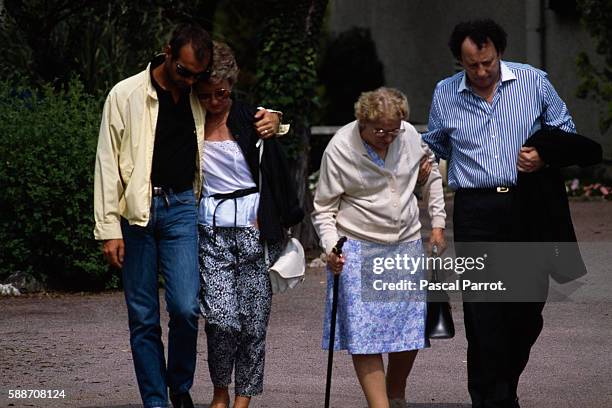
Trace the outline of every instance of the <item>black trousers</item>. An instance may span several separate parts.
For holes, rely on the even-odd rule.
[[[545,302],[510,302],[493,300],[468,302],[464,296],[464,318],[468,348],[468,388],[474,408],[518,407],[517,396],[517,389],[519,378],[529,359],[530,350],[540,333],[543,325],[542,312]],[[520,241],[520,231],[515,192],[503,193],[484,191],[458,190],[455,196],[453,221],[457,255],[461,257],[461,242],[507,242]]]

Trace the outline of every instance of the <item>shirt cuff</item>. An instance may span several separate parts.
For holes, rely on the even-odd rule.
[[[281,111],[270,109],[260,106],[257,107],[258,110],[265,109],[269,112],[276,113],[279,115],[279,122],[281,122],[279,125],[279,129],[277,133],[276,132],[276,136],[282,136],[288,133],[290,129],[290,124],[283,124],[282,121],[283,116],[283,112]]]
[[[94,230],[94,236],[96,240],[123,239],[121,227],[120,223],[96,223]]]
[[[336,244],[339,238],[336,233],[335,237],[332,236],[323,238],[321,241],[324,250],[326,255],[329,255]]]
[[[283,113],[284,112],[280,111],[263,107],[262,106],[258,106],[257,108],[258,110],[265,109],[270,112],[279,114],[282,118]]]
[[[440,228],[444,229],[445,227],[445,217],[443,216],[434,216],[431,221],[431,224],[432,228]]]

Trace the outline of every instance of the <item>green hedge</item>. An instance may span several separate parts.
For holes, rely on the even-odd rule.
[[[118,279],[103,262],[99,246],[92,238],[93,218],[93,178],[96,144],[102,105],[102,100],[85,93],[79,81],[73,80],[65,91],[58,91],[49,86],[39,90],[0,81],[0,281],[16,270],[25,272],[41,280],[50,287],[71,290],[97,290],[117,286]]]

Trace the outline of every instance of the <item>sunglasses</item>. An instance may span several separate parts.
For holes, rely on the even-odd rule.
[[[176,71],[178,75],[184,78],[193,78],[198,81],[208,79],[209,75],[210,77],[210,71],[208,67],[205,71],[204,71],[197,73],[195,73],[186,68],[179,63],[177,61],[176,66]]]
[[[230,97],[231,93],[231,91],[227,89],[223,88],[218,88],[220,89],[215,89],[213,93],[206,93],[202,92],[197,95],[200,100],[210,100],[214,96],[215,99],[220,100],[225,100]]]

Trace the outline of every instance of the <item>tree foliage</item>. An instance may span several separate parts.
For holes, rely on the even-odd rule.
[[[315,90],[317,83],[317,59],[320,40],[319,36],[327,3],[327,0],[295,0],[286,2],[262,1],[271,14],[262,30],[262,42],[257,62],[257,83],[255,91],[261,102],[269,106],[275,106],[284,111],[287,117],[291,118],[295,133],[299,133],[304,127],[308,127],[308,118],[315,100]],[[307,146],[308,138],[293,137],[284,139],[294,158],[301,156]]]
[[[592,59],[583,51],[578,57],[577,63],[581,80],[578,91],[579,97],[585,98],[591,96],[601,104],[600,129],[604,134],[612,125],[612,0],[579,0],[578,5],[585,28],[596,41],[596,51],[599,58]]]
[[[116,284],[100,255],[99,244],[93,240],[93,170],[102,101],[87,94],[79,81],[71,81],[67,91],[57,91],[48,85],[41,88],[18,87],[4,80],[0,85],[0,181],[3,190],[0,196],[0,280],[13,272],[20,271],[35,276],[53,287],[94,289]]]
[[[213,22],[212,33],[214,38],[226,42],[233,50],[240,69],[238,82],[232,91],[240,97],[257,106],[261,105],[253,92],[257,80],[256,75],[258,55],[262,38],[260,34],[261,30],[269,16],[266,10],[261,7],[260,3],[249,0],[220,0]]]
[[[0,72],[4,78],[9,78],[15,73],[26,73],[34,84],[53,83],[56,87],[65,86],[72,77],[80,77],[88,92],[99,91],[105,92],[116,82],[141,70],[155,53],[160,52],[173,24],[192,19],[210,28],[217,1],[196,0],[189,2],[181,2],[165,0],[128,1],[76,0],[5,0],[0,23],[0,38],[5,47],[5,56],[0,62]]]
[[[292,129],[290,135],[281,139],[291,159],[292,173],[298,187],[298,198],[307,211],[311,205],[307,184],[308,153],[310,136],[310,125],[309,120],[315,101],[315,92],[317,84],[317,64],[321,30],[327,5],[327,0],[296,0],[279,2],[271,0],[258,2],[270,15],[261,31],[262,42],[257,61],[257,80],[255,92],[262,104],[282,110],[291,123]],[[316,241],[310,221],[306,220],[296,232],[307,247],[313,247]]]

